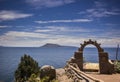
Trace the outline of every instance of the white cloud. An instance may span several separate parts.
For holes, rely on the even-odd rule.
[[[6,10],[2,10],[1,12],[0,10],[0,21],[12,20],[16,19],[29,17],[33,15],[32,14],[28,14],[22,13],[15,11]]]
[[[65,45],[71,46],[75,46],[79,47],[81,42],[82,44],[84,41],[88,41],[90,39],[94,40],[95,42],[95,40],[99,43],[101,43],[101,46],[104,47],[116,47],[117,44],[120,44],[120,39],[116,38],[107,39],[101,38],[96,38],[98,37],[94,38],[90,38],[80,37],[81,38],[75,37],[62,37],[64,38],[50,39],[44,42],[46,42],[55,43]]]
[[[82,11],[77,14],[83,14],[87,16],[87,17],[94,18],[92,17],[97,18],[108,17],[116,15],[120,15],[120,10],[116,8],[113,8],[109,7],[109,10],[107,7],[109,6],[107,4],[100,1],[95,1],[93,7],[88,9],[85,10],[87,11]]]
[[[34,21],[37,23],[41,23],[39,24],[44,23],[70,23],[74,22],[72,23],[77,22],[91,22],[93,20],[87,19],[72,19],[70,20],[56,20],[44,21]]]
[[[43,28],[37,28],[31,32],[19,31],[9,31],[0,36],[0,45],[3,46],[19,46],[24,47],[29,46],[27,47],[34,46],[40,46],[46,43],[55,43],[63,45],[75,46],[79,46],[80,43],[83,43],[84,40],[90,40],[88,39],[97,40],[99,44],[100,43],[103,45],[101,46],[111,47],[109,46],[114,46],[114,47],[118,44],[120,44],[120,39],[116,35],[120,35],[119,34],[117,31],[118,34],[116,34],[115,33],[115,37],[113,32],[117,32],[115,30],[108,32],[109,33],[103,31],[98,37],[98,34],[95,34],[96,32],[98,30],[93,30],[93,31],[90,29],[71,27],[66,27],[48,26],[47,28],[47,26]],[[76,36],[75,33],[77,32],[80,32],[78,33],[77,34]],[[94,34],[90,34],[93,33],[94,33]]]
[[[10,27],[12,26],[2,25],[1,24],[0,28],[5,28]]]
[[[113,46],[114,47],[118,44],[120,44],[120,39],[118,38],[107,38],[91,37],[92,38],[84,37],[72,36],[66,35],[62,36],[58,35],[59,36],[55,35],[57,36],[54,35],[54,36],[50,34],[45,34],[30,32],[23,32],[12,31],[8,32],[5,34],[1,36],[0,37],[0,45],[5,46],[17,46],[24,47],[29,46],[27,47],[34,46],[38,46],[38,47],[46,43],[55,43],[63,45],[76,46],[80,47],[79,46],[81,45],[79,44],[84,42],[83,41],[91,39],[93,40],[97,40],[99,44],[100,43],[102,44],[102,46],[107,47]],[[44,38],[46,39],[43,39]]]
[[[75,45],[73,46],[79,45],[79,44],[81,40],[81,39],[76,37],[65,35],[64,36],[60,35],[45,34],[40,33],[28,32],[22,32],[14,31],[10,31],[6,33],[5,34],[0,36],[0,45],[5,46],[18,46],[22,47],[22,46],[24,47],[29,46],[27,47],[32,46],[40,46],[46,43],[55,43],[63,45]]]
[[[38,26],[34,32],[40,33],[53,34],[64,34],[65,32],[66,36],[68,34],[69,36],[69,34],[77,32],[84,33],[93,32],[98,30],[94,29],[90,30],[85,28],[79,27],[75,27],[61,26],[45,26],[43,30],[40,26],[38,29]]]
[[[50,38],[54,39],[58,37],[61,38],[59,37],[63,37],[59,35],[53,36],[51,33],[50,35],[48,34],[37,33],[31,32],[26,32],[12,31],[8,31],[8,32],[0,36],[0,45],[5,46],[38,46],[44,43],[42,43],[42,42],[47,39],[52,39]]]
[[[86,11],[89,15],[87,16],[92,17],[108,17],[112,15],[119,15],[120,13],[118,12],[116,12],[112,10],[108,10],[104,8],[98,8],[100,9],[93,8],[95,9],[87,9]]]
[[[44,29],[46,30],[37,29],[39,30],[35,30],[35,32],[51,32],[53,30]]]
[[[49,26],[48,28],[54,31],[55,31],[59,32],[57,31],[64,32],[91,32],[89,31],[91,30],[80,27],[72,27],[60,26]]]
[[[103,47],[117,47],[118,44],[120,44],[120,39],[118,38],[108,38],[110,39],[106,38],[108,39],[102,38],[104,39],[100,38],[102,39],[95,39],[97,40],[101,43]]]
[[[27,3],[31,4],[31,5],[36,7],[36,8],[49,7],[54,7],[63,5],[68,4],[75,2],[75,0],[26,0]]]
[[[9,37],[13,37],[22,38],[20,37],[25,38],[45,38],[49,36],[49,35],[37,33],[31,32],[25,32],[13,31],[7,31],[9,32],[5,33],[5,36]]]

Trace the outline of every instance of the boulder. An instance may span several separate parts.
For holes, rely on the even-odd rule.
[[[40,77],[40,78],[49,77],[49,81],[55,79],[56,77],[56,71],[54,67],[49,65],[45,65],[43,66],[42,66],[40,70],[41,70]]]

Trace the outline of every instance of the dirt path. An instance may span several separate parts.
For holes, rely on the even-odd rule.
[[[109,75],[105,74],[93,73],[89,73],[90,76],[91,74],[91,76],[96,78],[99,79],[103,80],[105,82],[120,82],[120,74],[115,74]],[[85,63],[85,67],[83,68],[88,69],[98,69],[99,71],[99,64],[97,63]]]
[[[93,77],[103,80],[105,82],[120,82],[120,74],[114,74],[110,75],[104,74],[98,74],[92,73],[94,74],[88,74],[91,75]]]
[[[89,75],[96,78],[101,80],[105,82],[120,82],[120,74],[114,74],[110,75],[106,74],[101,74],[94,72],[96,73],[90,73],[92,72],[86,74],[88,74]],[[62,68],[58,68],[60,69],[56,69],[57,77],[58,82],[73,82],[73,80],[68,78],[65,73],[65,70]]]

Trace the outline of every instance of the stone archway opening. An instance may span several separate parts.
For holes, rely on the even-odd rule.
[[[86,46],[85,47],[83,51],[83,71],[88,72],[99,72],[99,58],[98,49],[96,48],[97,47],[91,44],[89,44]]]
[[[84,41],[84,43],[83,44],[79,44],[81,45],[79,49],[77,49],[79,50],[74,53],[74,57],[68,62],[71,63],[76,63],[80,70],[83,71],[84,71],[83,68],[83,51],[86,46],[90,44],[91,44],[96,47],[98,51],[98,55],[99,59],[98,58],[99,62],[99,73],[104,74],[110,74],[114,72],[114,67],[113,63],[109,60],[109,56],[107,52],[104,52],[104,49],[100,47],[102,46],[99,45],[102,45],[96,42],[98,41],[92,41],[90,38],[88,41]]]

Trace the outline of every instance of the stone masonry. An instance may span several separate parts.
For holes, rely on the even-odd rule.
[[[68,62],[75,63],[76,63],[81,71],[83,70],[83,51],[85,47],[86,46],[90,44],[94,45],[98,50],[99,64],[100,71],[99,69],[101,75],[102,74],[112,74],[114,71],[114,65],[110,62],[109,61],[109,57],[107,52],[104,52],[104,48],[103,50],[100,46],[102,44],[98,44],[97,41],[92,41],[91,39],[88,41],[84,41],[83,45],[82,43],[81,46],[78,50],[78,51],[74,53],[74,57],[71,59],[72,60]]]

